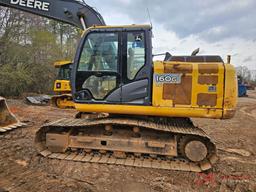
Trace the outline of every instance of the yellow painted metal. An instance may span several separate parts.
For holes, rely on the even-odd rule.
[[[226,64],[225,67],[225,86],[224,105],[224,111],[223,118],[230,118],[234,116],[235,110],[237,104],[238,96],[238,92],[237,75],[233,65],[229,64]],[[234,110],[229,110],[232,109]]]
[[[87,29],[86,32],[87,30],[96,29],[105,29],[118,28],[122,28],[126,29],[129,28],[127,29],[138,28],[146,29],[149,28],[153,28],[149,25],[138,25],[135,24],[131,25],[116,25],[100,26],[93,26]]]
[[[61,61],[57,61],[54,63],[54,67],[57,68],[59,68],[63,66],[72,64],[72,61],[70,60],[65,60]]]
[[[198,94],[202,93],[211,94],[217,94],[217,104],[214,108],[218,109],[222,109],[223,105],[224,79],[224,67],[223,63],[211,63],[212,66],[212,64],[218,66],[218,83],[216,87],[217,92],[209,92],[209,86],[211,86],[212,85],[206,85],[208,84],[202,85],[198,83],[199,75],[198,67],[200,64],[204,64],[205,66],[205,63],[196,63],[176,62],[168,62],[156,61],[154,64],[154,74],[165,74],[164,71],[164,66],[171,68],[172,66],[183,65],[184,67],[184,64],[191,65],[193,69],[192,73],[185,73],[187,74],[182,73],[183,76],[192,76],[192,90],[191,105],[175,105],[175,108],[180,108],[178,107],[185,108],[200,108],[210,108],[207,106],[198,106],[197,101]],[[164,100],[163,97],[163,88],[164,84],[157,84],[154,80],[153,87],[153,106],[158,106],[173,107],[173,101],[171,100]]]
[[[69,80],[56,80],[54,86],[54,92],[58,93],[60,95],[56,95],[52,96],[51,101],[51,105],[62,109],[73,108],[74,108],[74,103],[72,98],[70,82]]]
[[[217,105],[213,108],[222,109],[223,105],[223,100],[224,82],[224,67],[223,63],[211,63],[211,65],[217,65],[218,67],[218,84],[214,86],[216,86],[216,92],[209,92],[209,85],[202,85],[198,83],[199,75],[199,73],[198,68],[199,64],[205,64],[203,63],[197,63],[193,64],[193,72],[192,77],[193,75],[192,92],[192,106],[190,107],[198,107],[209,108],[206,106],[198,106],[197,103],[197,97],[199,93],[213,94],[217,94]]]
[[[158,107],[174,106],[173,105],[173,101],[171,100],[163,100],[163,84],[156,84],[156,83],[154,80],[153,87],[153,106]],[[154,74],[163,74],[164,72],[164,63],[160,61],[156,61],[154,64]]]
[[[125,105],[121,105],[99,104],[83,104],[75,103],[75,107],[78,111],[83,112],[95,112],[100,113],[102,112],[116,114],[121,114],[142,115],[156,116],[177,117],[194,117],[211,118],[215,118],[217,119],[222,118],[222,109],[210,109],[196,108],[198,109],[190,108],[179,108],[163,107],[145,106]]]
[[[74,103],[72,97],[72,95],[70,94],[64,94],[60,95],[56,95],[51,98],[51,105],[57,107],[61,109],[69,109],[74,108]]]
[[[147,115],[152,116],[186,117],[213,118],[219,119],[226,118],[232,118],[235,112],[237,92],[237,85],[235,75],[235,69],[232,65],[228,64],[218,63],[211,63],[211,65],[216,65],[218,69],[218,74],[213,74],[218,76],[218,82],[216,85],[202,84],[204,85],[198,83],[199,75],[199,65],[202,64],[207,65],[207,63],[196,63],[174,62],[168,62],[156,61],[154,64],[154,74],[164,74],[164,66],[179,65],[184,66],[187,64],[192,65],[192,71],[182,75],[193,77],[192,78],[191,97],[191,104],[187,105],[174,105],[173,100],[165,100],[163,96],[163,84],[159,84],[154,81],[153,85],[152,102],[152,106],[124,105],[116,104],[118,105],[108,104],[85,104],[75,103],[75,107],[78,111],[83,112],[101,112],[117,114]],[[217,95],[216,106],[198,106],[198,95],[202,93],[207,94],[213,94]],[[212,86],[214,86],[216,90],[208,89]],[[201,76],[204,75],[213,75],[211,74],[200,74]]]
[[[113,25],[109,26],[94,26],[90,27],[83,31],[81,37],[88,32],[92,30],[99,29],[110,29],[119,28],[130,29],[134,28],[138,29],[137,28],[145,29],[149,29],[153,28],[149,25],[138,25],[132,24],[134,25],[115,25],[111,26]]]
[[[54,84],[54,92],[63,93],[71,93],[71,89],[70,82],[69,80],[56,80]]]
[[[58,94],[59,95],[52,96],[51,101],[51,105],[62,109],[70,108],[74,108],[74,103],[72,99],[71,91],[70,80],[61,79],[57,79],[54,83],[54,89],[53,87],[54,92]],[[58,61],[54,63],[54,67],[56,68],[60,68],[60,70],[64,67],[68,65],[72,65],[72,61],[68,60],[67,61],[63,60],[64,61]]]

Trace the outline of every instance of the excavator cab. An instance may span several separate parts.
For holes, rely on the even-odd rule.
[[[54,65],[55,68],[58,69],[58,74],[54,84],[54,92],[61,93],[70,93],[71,91],[70,81],[71,77],[72,63],[72,61],[57,61],[59,62],[55,62]]]
[[[115,27],[107,29],[103,27],[95,29],[91,27],[84,36],[79,47],[79,51],[76,56],[73,77],[73,81],[75,100],[80,103],[91,103],[126,104],[147,105],[151,104],[152,57],[151,48],[151,26],[130,26],[123,29],[125,27]]]

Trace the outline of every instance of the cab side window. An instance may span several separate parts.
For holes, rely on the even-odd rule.
[[[146,54],[145,47],[145,36],[143,32],[129,32],[131,33],[127,33],[127,78],[130,80],[134,80],[134,79],[139,71],[145,64],[145,56],[146,58],[145,52]]]

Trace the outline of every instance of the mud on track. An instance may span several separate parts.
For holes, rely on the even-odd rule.
[[[8,100],[11,110],[22,120],[28,122],[28,127],[16,130],[0,136],[0,191],[21,192],[33,191],[40,192],[48,191],[53,192],[63,192],[110,191],[116,192],[167,191],[256,191],[256,119],[255,115],[256,103],[256,92],[254,91],[249,93],[249,97],[239,99],[238,111],[234,119],[225,121],[218,120],[194,119],[195,124],[203,128],[206,133],[216,142],[220,159],[214,169],[206,173],[200,174],[183,172],[119,166],[73,162],[46,159],[38,155],[33,145],[34,135],[40,126],[46,122],[53,121],[60,118],[73,117],[76,112],[72,110],[61,110],[48,107],[41,107],[29,106],[18,100]]]

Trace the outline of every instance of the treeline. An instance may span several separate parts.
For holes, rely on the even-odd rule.
[[[256,84],[256,74],[255,72],[248,69],[248,67],[244,66],[239,66],[237,67],[236,68],[237,74],[242,81],[248,83]]]
[[[30,14],[11,9],[0,7],[0,96],[19,96],[25,93],[49,93],[52,89],[54,80],[56,75],[56,71],[53,66],[53,64],[56,60],[71,59],[73,58],[78,41],[80,37],[81,31],[68,25]]]

